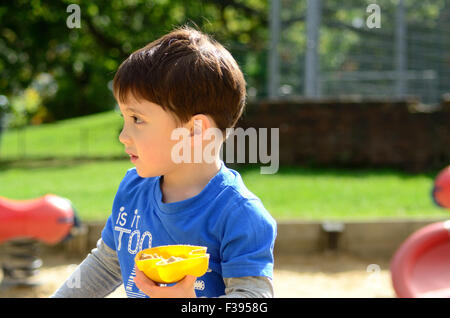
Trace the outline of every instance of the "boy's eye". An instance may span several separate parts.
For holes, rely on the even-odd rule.
[[[134,116],[128,116],[134,120],[132,121],[136,124],[139,124],[143,122],[138,122],[140,119],[138,117]],[[124,118],[123,114],[119,114],[120,116],[120,117]]]
[[[141,123],[143,122],[137,122],[141,120],[137,117],[135,116],[129,116],[133,119],[134,123],[138,124]]]

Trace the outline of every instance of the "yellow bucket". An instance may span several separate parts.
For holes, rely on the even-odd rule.
[[[149,278],[155,282],[167,284],[177,282],[184,278],[187,275],[191,275],[197,277],[204,275],[208,269],[209,263],[209,254],[206,253],[207,247],[202,246],[182,245],[168,245],[164,246],[160,246],[147,249],[141,251],[136,255],[135,260],[138,269],[144,273]],[[142,253],[153,255],[157,253],[158,257],[149,259],[141,260]],[[168,263],[163,260],[168,259],[172,256],[181,258],[183,259]]]

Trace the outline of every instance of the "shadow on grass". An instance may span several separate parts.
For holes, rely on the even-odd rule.
[[[280,165],[278,170],[274,175],[288,175],[321,176],[352,177],[393,176],[405,179],[414,178],[421,176],[434,179],[441,169],[431,169],[427,171],[417,172],[408,171],[404,169],[393,167],[376,167],[354,166],[339,166],[321,165],[305,164],[303,165]],[[84,157],[53,157],[33,158],[0,160],[0,171],[11,169],[22,169],[26,170],[31,169],[55,167],[58,168],[67,168],[88,163],[127,160],[129,156],[119,155],[114,156]],[[247,173],[260,173],[260,168],[270,164],[252,164],[226,163],[227,167],[235,170],[244,175]],[[268,174],[264,176],[272,176]]]
[[[291,175],[314,176],[325,176],[348,177],[362,177],[360,178],[376,176],[396,176],[405,179],[414,178],[421,176],[434,179],[441,169],[431,169],[427,171],[418,172],[414,172],[399,168],[391,167],[375,167],[353,166],[340,166],[318,165],[280,165],[279,170],[273,175]],[[226,164],[231,168],[238,171],[242,174],[259,172],[261,167],[269,165],[261,164]],[[270,174],[265,176],[271,176]]]
[[[29,170],[41,168],[48,168],[52,167],[59,168],[68,168],[72,167],[76,165],[80,165],[88,163],[102,162],[115,161],[123,161],[129,159],[129,156],[118,155],[116,156],[86,157],[60,157],[56,158],[52,157],[40,158],[12,159],[4,160],[0,160],[0,171],[4,171],[10,169],[18,169]]]

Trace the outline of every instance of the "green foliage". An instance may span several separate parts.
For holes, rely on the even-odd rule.
[[[255,79],[263,76],[265,62],[259,57],[264,50],[267,35],[264,30],[266,2],[262,0],[253,0],[247,4],[243,1],[185,0],[135,0],[131,1],[107,0],[93,2],[73,1],[5,1],[0,6],[0,93],[7,96],[22,95],[24,90],[28,89],[41,73],[48,74],[57,87],[55,94],[42,96],[41,103],[47,114],[43,122],[95,113],[113,109],[115,102],[109,88],[117,67],[129,54],[178,26],[185,24],[196,26],[211,34],[235,54],[237,61],[245,70],[247,63],[251,64],[250,76]],[[67,7],[71,4],[78,4],[80,8],[80,28],[69,28],[66,23],[73,11],[67,12]],[[26,120],[19,116],[13,121],[20,123],[31,121],[31,114]],[[262,84],[257,79],[249,82]],[[17,112],[11,111],[15,117]]]
[[[29,119],[32,115],[36,114],[42,102],[41,97],[38,92],[34,89],[28,88],[19,95],[13,96],[11,100],[11,108],[13,116],[13,120],[9,124],[9,126],[14,128],[24,126],[28,124]]]
[[[128,55],[176,27],[186,24],[199,27],[225,45],[232,53],[246,76],[250,98],[266,97],[269,0],[155,0],[41,1],[17,0],[0,3],[0,94],[11,98],[16,95],[23,95],[25,89],[34,88],[33,83],[42,74],[49,76],[56,90],[51,95],[37,89],[41,98],[38,119],[29,114],[25,121],[18,116],[16,122],[45,122],[112,110],[115,103],[109,87],[117,68]],[[321,73],[360,70],[392,70],[394,53],[395,9],[397,1],[385,0],[345,0],[323,0],[320,49]],[[432,47],[438,54],[424,56],[409,50],[409,59],[414,60],[414,69],[435,69],[445,75],[447,45],[449,0],[436,0],[432,1],[410,0],[406,2],[409,45]],[[281,0],[282,32],[279,47],[280,59],[281,85],[290,84],[297,93],[302,93],[306,32],[305,18],[307,1]],[[367,5],[377,3],[382,9],[382,29],[368,29],[364,23],[370,14],[366,12]],[[73,12],[66,12],[70,4],[80,5],[80,28],[69,28],[67,23]],[[433,38],[442,37],[441,42],[416,42],[427,38],[429,33]],[[439,90],[448,89],[447,78],[441,77]]]

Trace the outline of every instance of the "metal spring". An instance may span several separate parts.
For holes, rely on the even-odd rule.
[[[38,284],[31,279],[39,273],[39,270],[42,266],[42,260],[38,257],[39,251],[39,242],[29,239],[19,239],[10,241],[3,244],[3,254],[1,267],[3,272],[3,279],[0,285],[15,286],[34,286]]]

